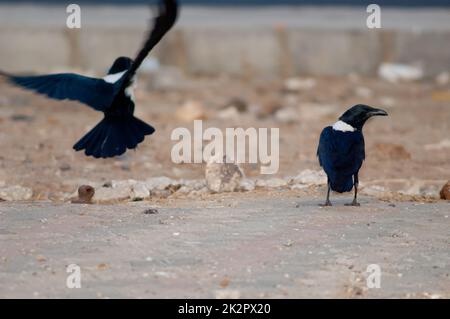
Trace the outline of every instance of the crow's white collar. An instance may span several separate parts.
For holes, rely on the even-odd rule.
[[[334,124],[332,128],[333,128],[333,130],[345,132],[352,132],[356,131],[356,129],[350,125],[340,120]]]
[[[127,72],[125,71],[122,72],[114,74],[111,74],[104,77],[103,80],[108,83],[114,84],[115,83],[120,79],[122,78],[122,76]]]

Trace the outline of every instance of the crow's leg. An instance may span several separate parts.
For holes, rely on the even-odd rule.
[[[348,206],[361,206],[359,202],[358,204],[357,198],[358,190],[359,181],[358,174],[355,174],[354,177],[354,190],[355,188],[354,194],[354,198],[352,203],[345,205]]]
[[[331,185],[332,184],[328,183],[328,187],[327,196],[325,204],[321,204],[320,206],[325,207],[332,206],[332,205],[329,198],[330,196],[331,189]]]

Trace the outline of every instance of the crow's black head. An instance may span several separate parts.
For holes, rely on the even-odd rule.
[[[118,58],[117,58],[110,69],[109,68],[108,74],[116,74],[127,70],[131,67],[133,60],[127,57],[120,57]]]
[[[344,113],[344,114],[338,119],[348,124],[357,129],[361,130],[364,125],[368,119],[374,116],[387,116],[388,114],[385,110],[378,109],[365,105],[360,104],[351,108]]]

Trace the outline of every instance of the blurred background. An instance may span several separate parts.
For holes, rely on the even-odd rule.
[[[99,121],[102,115],[75,103],[50,101],[0,82],[0,144],[2,148],[0,178],[7,184],[20,184],[33,189],[34,198],[62,198],[88,181],[107,182],[113,179],[137,179],[163,175],[175,178],[204,178],[204,168],[200,165],[174,165],[170,159],[172,129],[182,126],[190,128],[194,119],[206,120],[205,126],[224,127],[279,127],[281,131],[281,160],[279,177],[293,176],[306,169],[320,170],[315,154],[319,135],[324,126],[332,124],[351,105],[363,103],[386,109],[391,116],[369,124],[366,129],[368,159],[361,180],[366,183],[366,192],[375,194],[396,191],[412,196],[438,196],[438,190],[450,176],[450,140],[448,135],[450,119],[450,0],[376,1],[381,7],[381,29],[370,29],[366,26],[368,1],[273,1],[265,0],[241,1],[227,0],[213,1],[185,0],[176,26],[149,57],[141,68],[138,98],[137,115],[157,128],[157,134],[147,139],[139,150],[117,159],[94,160],[72,151],[71,146]],[[101,77],[116,57],[123,55],[133,57],[144,40],[153,12],[148,4],[157,1],[74,1],[81,5],[81,29],[67,29],[67,1],[0,1],[0,70],[25,73],[64,72],[71,71]],[[244,168],[248,177],[261,178],[258,167],[250,165]]]

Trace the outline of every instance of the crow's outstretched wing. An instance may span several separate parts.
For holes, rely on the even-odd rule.
[[[137,70],[150,52],[160,41],[167,32],[172,28],[176,21],[178,14],[178,5],[176,0],[161,0],[159,7],[159,11],[158,16],[154,20],[153,27],[143,47],[138,54],[133,63],[131,67],[125,75],[121,81],[122,83],[122,90],[129,86],[131,80],[136,73]]]
[[[12,83],[23,88],[45,95],[53,99],[62,100],[69,100],[78,101],[87,105],[99,111],[103,111],[110,106],[114,99],[115,93],[117,88],[112,84],[100,79],[82,76],[77,74],[60,74],[33,76],[18,76],[7,74],[0,72],[0,75],[4,76]]]

